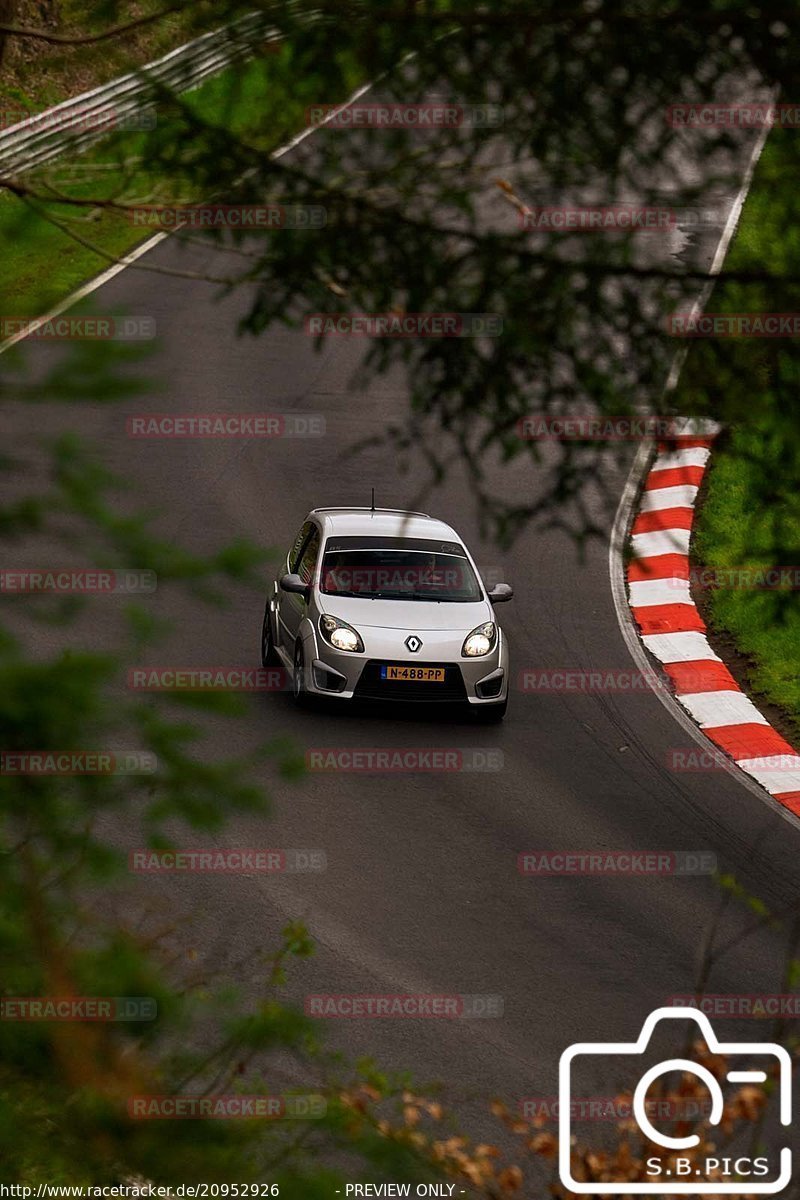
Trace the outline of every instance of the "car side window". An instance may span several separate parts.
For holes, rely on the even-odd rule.
[[[311,522],[307,521],[302,526],[288,554],[288,569],[290,573],[296,573],[301,552],[305,542],[309,535],[313,526]]]
[[[308,584],[312,582],[320,547],[320,537],[319,532],[315,526],[304,548],[297,567],[296,572],[304,583]]]

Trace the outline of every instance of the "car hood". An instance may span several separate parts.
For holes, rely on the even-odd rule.
[[[358,628],[378,628],[406,630],[411,633],[429,630],[469,632],[478,625],[494,619],[493,609],[488,601],[461,603],[416,601],[374,600],[348,597],[339,598],[320,594],[319,603],[321,611],[347,622]]]

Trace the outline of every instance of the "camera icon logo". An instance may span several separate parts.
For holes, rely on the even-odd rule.
[[[670,1072],[688,1072],[698,1077],[710,1092],[709,1125],[718,1126],[723,1115],[724,1099],[721,1084],[704,1065],[686,1058],[671,1058],[658,1063],[640,1074],[635,1059],[645,1054],[657,1023],[677,1019],[694,1021],[710,1053],[747,1059],[746,1068],[728,1070],[725,1077],[730,1084],[764,1084],[768,1078],[766,1067],[778,1067],[779,1122],[783,1127],[791,1124],[792,1059],[785,1048],[775,1043],[719,1042],[706,1015],[696,1009],[663,1007],[653,1011],[646,1019],[637,1041],[629,1043],[574,1043],[563,1052],[559,1065],[559,1172],[562,1184],[574,1194],[621,1194],[777,1194],[790,1183],[792,1172],[792,1151],[784,1145],[773,1168],[767,1158],[708,1159],[704,1170],[693,1159],[681,1157],[675,1153],[695,1148],[701,1143],[698,1134],[672,1138],[654,1127],[647,1112],[647,1091],[656,1080]],[[585,1056],[609,1056],[621,1061],[638,1079],[633,1095],[632,1111],[638,1127],[648,1140],[665,1151],[665,1159],[647,1158],[648,1172],[656,1177],[651,1181],[587,1181],[573,1178],[571,1149],[573,1136],[571,1107],[575,1060]],[[768,1060],[759,1067],[750,1065],[753,1057]],[[714,1163],[714,1178],[707,1177]]]

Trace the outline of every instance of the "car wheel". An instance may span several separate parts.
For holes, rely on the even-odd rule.
[[[269,614],[269,604],[268,602],[265,612],[261,636],[261,659],[262,667],[266,668],[278,666],[280,661],[275,647],[274,642]]]
[[[295,704],[299,707],[307,707],[310,699],[306,686],[304,653],[302,643],[298,641],[295,648],[293,667],[293,697]]]
[[[505,718],[508,705],[508,698],[499,703],[477,709],[476,715],[481,724],[494,724],[499,723]]]

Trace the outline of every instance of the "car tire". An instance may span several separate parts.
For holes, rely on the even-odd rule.
[[[274,643],[270,618],[269,603],[267,603],[262,627],[261,640],[261,663],[263,668],[269,668],[279,666],[280,662]]]
[[[309,694],[306,687],[305,666],[305,660],[302,642],[298,641],[295,647],[293,663],[292,692],[295,705],[299,708],[308,708],[310,701]]]
[[[496,724],[502,722],[506,715],[508,706],[508,698],[500,703],[489,706],[479,708],[475,714],[481,724]]]

